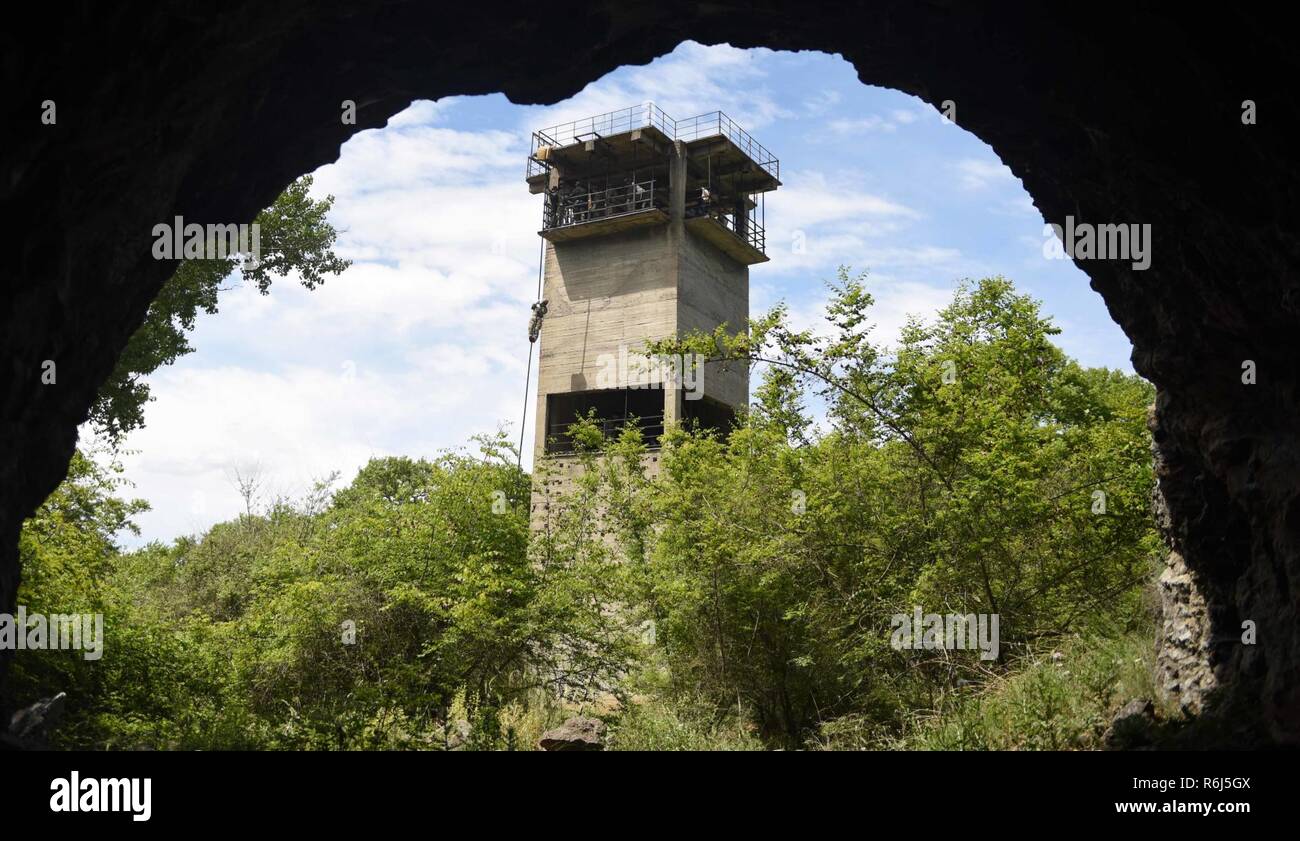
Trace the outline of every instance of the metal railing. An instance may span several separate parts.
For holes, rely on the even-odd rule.
[[[663,209],[666,204],[662,191],[656,191],[656,183],[654,179],[633,182],[580,192],[548,194],[544,207],[543,218],[543,229],[547,230],[586,223],[656,208]]]
[[[587,140],[624,133],[638,128],[653,127],[658,129],[671,139],[674,135],[674,120],[652,103],[646,103],[558,125],[533,132],[532,145],[528,162],[527,177],[546,173],[548,166],[544,159],[545,149],[563,147]]]
[[[779,180],[779,162],[773,154],[760,144],[747,132],[721,111],[716,111],[674,122],[674,139],[686,141],[691,141],[712,136],[723,136],[730,140],[761,168]]]
[[[639,417],[618,417],[606,419],[597,419],[596,423],[605,439],[617,438],[628,425],[640,430],[647,446],[654,449],[660,445],[658,440],[664,433],[664,414]],[[574,441],[570,431],[575,422],[549,423],[546,453],[561,454],[575,452]]]
[[[643,127],[655,127],[672,139],[674,132],[674,120],[651,102],[562,124],[534,132],[534,152],[539,144],[557,147],[569,145],[593,137],[611,136]]]
[[[672,118],[651,102],[642,104],[546,128],[533,133],[525,177],[543,174],[550,168],[545,159],[547,149],[559,148],[589,139],[615,135],[643,127],[655,127],[672,140],[692,141],[712,136],[721,136],[729,139],[760,167],[779,180],[779,160],[723,112],[715,111],[678,121]]]
[[[688,197],[685,209],[686,219],[706,217],[712,218],[742,241],[765,254],[765,231],[756,212],[752,211],[742,214],[727,210],[723,207],[710,204],[703,191],[697,191]]]
[[[765,254],[765,230],[752,216],[747,217],[731,213],[714,214],[715,219],[740,239],[761,253]]]

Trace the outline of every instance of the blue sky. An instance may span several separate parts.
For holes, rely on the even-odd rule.
[[[677,120],[721,108],[781,159],[782,188],[767,198],[768,263],[751,268],[751,309],[757,313],[784,299],[800,326],[818,321],[828,281],[841,264],[868,271],[881,339],[893,337],[908,313],[925,317],[945,304],[958,280],[1002,273],[1040,301],[1062,330],[1058,343],[1082,363],[1130,370],[1130,345],[1074,263],[1044,257],[1044,221],[1020,183],[980,139],[952,124],[926,103],[895,91],[861,85],[849,63],[835,56],[688,44],[646,66],[622,68],[555,106],[515,106],[499,95],[417,102],[382,129],[362,132],[343,145],[338,162],[316,170],[315,192],[336,196],[332,220],[340,230],[339,251],[355,265],[312,293],[286,278],[265,297],[232,281],[218,315],[201,318],[192,340],[199,351],[149,378],[156,399],[146,410],[147,427],[128,438],[125,475],[154,509],[139,519],[145,541],[198,532],[242,509],[232,475],[259,469],[265,496],[300,495],[315,479],[337,469],[346,483],[369,457],[389,455],[429,456],[507,424],[517,434],[528,351],[526,326],[535,289],[541,198],[529,194],[522,178],[531,130],[652,100]]]

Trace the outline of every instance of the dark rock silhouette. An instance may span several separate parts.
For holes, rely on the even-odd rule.
[[[175,264],[151,259],[152,226],[178,216],[207,223],[246,223],[296,176],[337,158],[339,145],[356,131],[380,126],[413,99],[503,91],[515,102],[555,102],[620,65],[646,62],[685,41],[838,52],[854,63],[862,80],[955,106],[955,122],[990,144],[1023,182],[1048,222],[1151,224],[1151,266],[1136,272],[1126,260],[1080,262],[1133,344],[1133,363],[1160,390],[1152,425],[1158,451],[1164,533],[1175,551],[1166,588],[1165,690],[1190,712],[1257,716],[1263,733],[1276,742],[1300,744],[1300,328],[1300,248],[1295,221],[1300,171],[1293,163],[1297,120],[1288,86],[1299,76],[1288,28],[1247,8],[1094,3],[1085,9],[1038,3],[877,2],[595,5],[476,4],[374,3],[348,9],[305,2],[160,5],[149,9],[84,1],[31,8],[27,24],[3,32],[0,198],[7,257],[0,301],[0,611],[13,611],[18,580],[16,545],[20,524],[62,479],[93,397]],[[1257,125],[1243,124],[1243,100],[1257,103]],[[44,361],[57,363],[57,384],[42,384]],[[1241,625],[1257,624],[1257,643],[1241,644]],[[57,104],[55,125],[40,120],[46,99]],[[341,121],[345,99],[356,104],[356,124]],[[1254,385],[1241,381],[1247,360],[1258,374]]]
[[[1111,723],[1103,735],[1103,742],[1108,749],[1136,749],[1150,746],[1152,742],[1151,732],[1155,723],[1155,705],[1149,700],[1139,699],[1128,702],[1114,716]]]
[[[49,734],[61,718],[66,698],[66,693],[61,692],[50,698],[42,699],[14,713],[9,722],[7,730],[2,735],[4,739],[0,749],[39,749],[47,746]]]

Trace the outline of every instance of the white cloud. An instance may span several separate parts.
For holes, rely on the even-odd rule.
[[[314,193],[321,195],[349,196],[408,189],[414,185],[464,182],[492,170],[511,168],[522,174],[526,149],[522,135],[504,131],[470,132],[435,127],[413,126],[400,129],[370,130],[357,134],[345,144],[348,160],[323,167],[315,173]]]
[[[879,241],[888,237],[896,237],[922,216],[919,212],[893,199],[854,186],[859,178],[850,172],[831,175],[816,171],[796,171],[786,175],[786,184],[772,197],[768,217],[773,222],[767,232],[768,253],[773,271],[828,269],[840,264],[862,266],[901,253],[897,248],[884,248]]]
[[[259,465],[275,491],[301,494],[314,478],[340,469],[346,482],[370,457],[393,454],[424,456],[505,423],[517,434],[528,351],[526,324],[535,289],[540,203],[522,185],[524,146],[521,134],[498,131],[464,131],[419,125],[414,118],[439,119],[447,107],[429,108],[420,103],[392,129],[363,132],[344,145],[338,161],[315,172],[315,194],[336,196],[331,220],[340,231],[338,251],[355,262],[345,273],[308,292],[292,276],[276,282],[269,296],[241,284],[223,295],[219,317],[201,319],[193,342],[200,352],[149,377],[155,400],[147,409],[148,426],[129,437],[126,467],[138,494],[153,501],[156,510],[140,518],[146,540],[202,530],[238,512],[242,505],[231,479],[234,470]],[[533,441],[525,435],[525,459]]]
[[[644,67],[634,68],[615,79],[607,77],[592,83],[570,99],[556,105],[529,110],[527,130],[542,129],[652,102],[672,118],[679,121],[697,115],[721,110],[747,130],[754,131],[791,112],[779,105],[763,83],[767,72],[763,66],[772,52],[765,50],[745,50],[723,44],[707,46],[687,41],[670,54]]]
[[[841,139],[860,134],[871,133],[892,133],[897,131],[900,126],[910,125],[919,119],[918,112],[906,109],[893,109],[886,117],[875,113],[864,117],[846,118],[842,117],[829,120],[826,125],[831,135]]]
[[[989,208],[990,212],[999,215],[1017,217],[1029,217],[1041,219],[1041,215],[1029,195],[1022,195],[1012,198],[1003,199]]]
[[[913,219],[919,216],[918,212],[892,199],[852,187],[852,176],[842,174],[833,178],[820,171],[792,171],[784,174],[785,185],[772,197],[773,207],[779,206],[781,224],[794,229],[805,229],[827,222],[841,222],[852,223],[866,218],[871,219],[892,218]]]
[[[263,371],[231,366],[165,370],[151,380],[160,398],[149,406],[149,425],[131,436],[131,449],[124,462],[137,494],[154,501],[156,510],[139,518],[146,538],[169,537],[203,528],[237,513],[242,504],[231,480],[233,473],[257,466],[273,491],[293,495],[306,491],[313,480],[339,469],[346,481],[371,457],[393,454],[432,455],[447,440],[465,441],[474,433],[492,430],[484,419],[518,414],[518,396],[509,400],[504,385],[522,382],[522,369],[515,373],[511,359],[480,354],[471,348],[443,344],[413,355],[392,370],[322,364]]]
[[[823,114],[838,105],[842,101],[842,96],[838,91],[826,89],[811,94],[805,98],[803,105],[806,113],[815,116]]]
[[[418,100],[413,102],[405,109],[389,119],[386,128],[393,129],[409,126],[431,125],[440,122],[456,105],[462,97],[447,97],[436,101],[426,100]]]
[[[898,125],[879,115],[871,115],[863,118],[841,118],[830,120],[826,125],[832,134],[842,137],[863,133],[880,132],[894,132]]]
[[[1018,185],[1019,183],[1010,169],[1004,164],[999,161],[994,161],[971,158],[967,158],[957,162],[954,166],[961,188],[968,190],[980,190],[994,184],[1004,182]]]

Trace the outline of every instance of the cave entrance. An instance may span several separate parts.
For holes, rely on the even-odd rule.
[[[459,8],[455,27],[447,27],[443,10],[391,3],[381,12],[320,10],[308,20],[298,10],[234,12],[212,29],[161,8],[142,17],[89,8],[70,28],[51,7],[48,28],[66,34],[55,51],[36,39],[16,45],[4,71],[11,88],[32,93],[12,100],[3,202],[21,220],[19,264],[0,299],[9,319],[0,339],[14,382],[0,404],[10,446],[0,482],[0,609],[15,605],[20,525],[65,477],[80,421],[171,269],[149,257],[150,226],[175,216],[247,222],[295,176],[328,161],[348,136],[381,124],[416,99],[504,90],[517,101],[556,102],[619,65],[650,61],[686,38],[842,54],[865,80],[956,106],[956,122],[992,145],[1028,186],[1044,216],[1152,224],[1155,240],[1151,269],[1138,281],[1127,268],[1094,261],[1085,268],[1134,346],[1134,365],[1162,390],[1154,424],[1173,543],[1186,555],[1190,591],[1211,577],[1210,612],[1260,618],[1260,647],[1220,661],[1221,673],[1241,676],[1249,706],[1266,710],[1279,739],[1300,740],[1299,644],[1287,581],[1300,581],[1300,519],[1295,516],[1296,411],[1294,249],[1283,221],[1296,176],[1284,162],[1297,116],[1276,108],[1273,125],[1244,120],[1244,102],[1287,101],[1283,86],[1294,74],[1283,28],[1262,26],[1253,10],[1131,10],[1079,19],[1067,10],[931,6],[763,9],[749,15],[697,4],[663,3],[632,16],[606,9],[579,28],[562,16],[531,16],[502,28],[497,5]],[[58,127],[22,116],[43,88],[68,92],[77,120],[61,107]],[[188,69],[161,76],[129,71],[127,55],[187,55]],[[93,57],[104,95],[83,96],[86,56]],[[59,387],[40,382],[42,362],[58,359]],[[1245,361],[1262,372],[1255,388],[1242,391]],[[264,32],[258,52],[247,50],[247,31]],[[224,84],[214,91],[207,66],[222,67]],[[351,103],[357,121],[338,120],[340,103]]]
[[[781,188],[765,200],[762,228],[766,261],[749,266],[748,312],[755,316],[786,300],[799,327],[815,322],[839,264],[867,271],[880,341],[894,341],[909,315],[929,317],[947,303],[958,279],[1003,271],[1063,324],[1063,348],[1085,364],[1128,369],[1129,344],[1073,262],[1044,257],[1044,220],[1019,181],[986,145],[938,109],[899,91],[863,85],[849,61],[834,55],[738,49],[687,42],[642,67],[621,67],[569,99],[547,106],[515,105],[499,94],[414,102],[380,128],[360,132],[341,146],[338,160],[313,171],[313,197],[333,196],[340,253],[354,261],[348,272],[309,292],[286,278],[265,298],[249,287],[225,293],[219,314],[201,317],[193,342],[199,351],[156,374],[146,428],[130,439],[127,466],[141,496],[158,501],[140,540],[168,539],[244,510],[229,477],[233,465],[258,462],[271,482],[300,490],[315,476],[356,471],[370,452],[425,453],[460,445],[475,433],[524,420],[524,465],[532,462],[538,405],[520,406],[528,364],[527,317],[536,294],[540,239],[559,210],[529,188],[543,170],[531,157],[537,127],[558,125],[612,137],[626,125],[578,126],[601,109],[603,102],[650,102],[637,113],[673,114],[690,143],[708,133],[683,115],[719,112],[782,160]],[[635,325],[640,309],[611,315],[598,282],[570,285],[572,316],[553,300],[549,324],[574,321],[574,353],[596,356],[594,338],[614,316]],[[691,160],[688,187],[726,186],[735,162],[702,153]],[[618,254],[621,283],[649,302],[659,273],[641,268],[639,253]],[[729,426],[707,403],[686,399],[680,411],[715,429]],[[622,155],[640,165],[637,183],[667,180],[653,156],[631,150]],[[615,222],[658,211],[666,193],[657,188],[654,200],[610,217]],[[601,369],[594,358],[584,368],[587,383],[563,387],[590,391]],[[715,303],[703,296],[683,302],[683,317]],[[583,212],[596,212],[590,189],[579,190]],[[709,367],[705,391],[728,376]],[[302,417],[330,418],[304,432]],[[536,393],[538,365],[534,358],[528,393]],[[638,417],[663,416],[661,408],[635,410]],[[586,136],[566,153],[585,154]],[[701,202],[694,193],[685,199],[688,213]],[[574,277],[597,277],[580,263]]]

